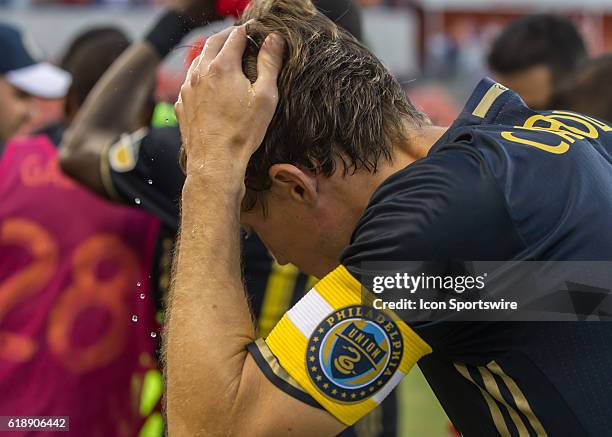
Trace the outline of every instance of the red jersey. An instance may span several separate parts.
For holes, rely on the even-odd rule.
[[[144,372],[154,367],[156,321],[154,304],[149,292],[153,248],[159,222],[138,209],[110,204],[81,187],[60,172],[56,150],[45,136],[10,143],[5,149],[0,165],[0,392],[0,416],[69,416],[70,435],[89,436],[131,436],[137,434],[143,421],[137,409]]]

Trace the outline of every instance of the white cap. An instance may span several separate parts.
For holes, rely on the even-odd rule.
[[[15,87],[27,93],[38,97],[51,99],[65,97],[72,80],[71,75],[67,72],[47,62],[40,62],[35,64],[6,72],[4,76],[7,81]]]

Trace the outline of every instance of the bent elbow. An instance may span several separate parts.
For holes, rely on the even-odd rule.
[[[69,150],[68,147],[61,147],[59,150],[59,164],[62,171],[69,176],[76,177],[78,172],[78,159],[73,151]]]
[[[66,146],[62,146],[59,151],[59,164],[61,169],[64,173],[89,189],[101,195],[106,196],[106,191],[102,179],[100,165],[101,154],[87,148],[85,143],[82,147],[76,148],[66,144]]]

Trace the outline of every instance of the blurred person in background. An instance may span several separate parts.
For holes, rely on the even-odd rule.
[[[587,57],[587,50],[582,36],[570,19],[555,15],[543,14],[537,14],[515,19],[506,27],[493,43],[487,59],[489,67],[495,80],[518,93],[529,107],[538,110],[546,109],[547,104],[554,90],[562,85],[564,81],[570,79],[576,70]]]
[[[71,81],[70,74],[48,63],[37,61],[36,49],[26,35],[16,28],[12,26],[0,23],[0,154],[5,143],[30,119],[32,108],[32,96],[50,99],[64,97]]]
[[[612,54],[606,54],[587,61],[576,73],[572,79],[554,93],[549,104],[549,108],[565,109],[586,114],[612,123]]]
[[[60,61],[60,67],[73,74],[73,81],[65,99],[65,124],[69,126],[88,95],[100,78],[118,57],[130,46],[131,42],[126,33],[115,27],[95,27],[86,30],[74,38]]]
[[[55,421],[45,429],[55,431],[68,428],[75,435],[102,436],[133,436],[145,430],[149,436],[161,434],[161,415],[143,415],[142,388],[149,372],[156,368],[155,356],[157,324],[150,294],[152,253],[159,223],[157,219],[141,211],[111,204],[81,187],[60,171],[55,141],[61,139],[61,128],[55,138],[44,133],[9,141],[2,153],[0,163],[0,380],[0,416],[68,416],[67,422]],[[32,64],[19,31],[1,27],[2,62],[10,64],[5,81],[30,93],[50,97],[64,96],[70,74],[49,65]],[[87,44],[75,44],[69,54],[79,61],[65,63],[74,76],[67,100],[67,120],[71,118],[89,89],[119,53],[114,44],[104,45],[106,32],[88,38]],[[22,428],[11,435],[29,435],[30,429]]]
[[[134,44],[117,62],[92,93],[75,122],[61,149],[61,162],[65,171],[99,194],[121,203],[141,206],[157,215],[168,229],[175,233],[179,224],[179,202],[185,177],[178,164],[178,156],[181,144],[178,127],[152,129],[148,127],[131,133],[128,121],[140,112],[149,97],[146,82],[154,79],[156,72],[165,56],[172,51],[195,25],[220,18],[225,15],[238,16],[247,2],[235,1],[195,1],[181,6],[191,12],[185,18],[170,10],[163,15],[145,40]],[[244,274],[250,301],[257,319],[258,330],[262,336],[266,336],[285,311],[299,300],[310,288],[313,281],[292,265],[282,266],[272,260],[265,247],[255,235],[243,241]],[[342,436],[395,436],[397,432],[397,396],[389,396],[383,406],[343,433]],[[315,2],[319,9],[356,36],[362,36],[360,10],[351,0],[320,0]],[[168,244],[169,252],[173,244]]]
[[[75,37],[69,45],[60,62],[60,67],[71,74],[72,81],[64,100],[64,115],[63,120],[45,127],[38,132],[49,136],[55,144],[59,144],[66,128],[72,121],[89,93],[100,78],[108,68],[130,44],[130,40],[124,32],[117,28],[111,27],[96,27],[85,30]]]

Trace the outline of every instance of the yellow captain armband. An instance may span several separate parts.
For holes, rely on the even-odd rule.
[[[351,425],[382,402],[421,357],[432,352],[431,347],[416,334],[409,326],[390,311],[377,310],[363,302],[361,285],[344,266],[340,266],[315,285],[293,308],[286,313],[264,342],[284,371],[321,406],[346,425]]]

